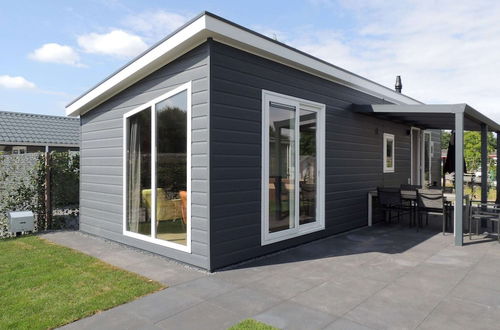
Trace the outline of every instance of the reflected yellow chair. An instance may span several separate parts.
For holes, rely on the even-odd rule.
[[[181,199],[175,199],[169,200],[165,191],[163,188],[157,188],[157,200],[156,221],[171,221],[179,219],[183,219]],[[143,189],[141,193],[144,204],[146,205],[148,216],[151,217],[152,200],[151,199],[151,189]]]

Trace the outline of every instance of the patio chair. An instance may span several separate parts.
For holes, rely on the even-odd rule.
[[[426,217],[426,225],[428,225],[429,214],[442,215],[443,235],[445,234],[448,221],[452,221],[449,217],[450,212],[447,212],[448,207],[444,200],[442,191],[435,189],[417,189],[417,215],[418,220],[417,229],[422,226],[422,217],[424,213]]]
[[[413,197],[415,199],[404,199],[403,197],[403,203],[410,208],[411,214],[409,225],[411,228],[416,217],[417,210],[416,203],[416,196],[417,190],[422,188],[422,185],[402,184],[400,186],[402,193],[402,195],[409,195]]]
[[[415,193],[418,189],[422,189],[422,186],[420,185],[402,184],[401,183],[400,187],[402,191],[415,191]]]
[[[183,219],[182,212],[182,204],[181,199],[169,199],[164,189],[162,188],[157,188],[156,218],[157,222],[162,221],[174,221],[178,219]],[[151,216],[152,203],[151,196],[151,189],[142,189],[142,195],[143,201],[147,208],[147,213],[150,218]]]
[[[392,216],[392,212],[397,212],[397,218],[399,224],[402,212],[406,211],[406,210],[410,211],[410,208],[404,205],[402,201],[400,188],[393,188],[377,187],[378,201],[379,207],[384,213],[384,219],[388,219],[388,222],[391,223]]]
[[[476,231],[476,235],[479,235],[479,224],[482,220],[486,220],[491,222],[492,226],[492,231],[494,231],[494,226],[496,222],[497,231],[497,239],[500,243],[500,205],[493,202],[489,202],[483,203],[479,201],[475,201],[469,200],[469,239],[472,239],[472,222],[475,222]]]

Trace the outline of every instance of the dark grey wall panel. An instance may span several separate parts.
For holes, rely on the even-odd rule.
[[[80,229],[84,231],[180,260],[204,268],[209,268],[208,221],[209,217],[208,198],[208,137],[209,111],[208,98],[209,74],[208,70],[209,56],[207,44],[204,44],[138,82],[86,114],[82,116],[81,180]],[[122,235],[122,198],[123,166],[122,162],[123,148],[123,114],[189,81],[192,81],[192,123],[193,127],[192,140],[193,179],[192,184],[192,253],[190,254],[128,237]]]
[[[380,99],[229,47],[214,41],[211,50],[210,158],[211,166],[210,178],[211,224],[211,268],[214,269],[324,236],[367,225],[367,192],[379,186],[393,186],[408,182],[410,175],[410,145],[409,126],[379,119],[369,116],[351,112],[348,108],[354,103],[384,103]],[[262,89],[268,90],[326,104],[326,230],[261,247],[261,97]],[[384,132],[394,134],[396,139],[396,173],[382,174],[382,145]]]

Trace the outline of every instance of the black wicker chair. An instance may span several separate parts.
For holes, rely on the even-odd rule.
[[[406,211],[411,211],[411,209],[403,203],[401,196],[401,188],[392,188],[378,187],[377,190],[378,196],[378,200],[379,208],[384,211],[384,219],[388,220],[389,224],[391,221],[393,212],[396,212],[398,221],[399,224],[401,215],[407,213]]]

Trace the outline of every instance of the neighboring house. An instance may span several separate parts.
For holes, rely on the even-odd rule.
[[[477,130],[484,127],[500,132],[500,126],[467,105],[428,105],[209,13],[204,12],[68,105],[67,115],[80,116],[82,133],[80,227],[83,231],[212,270],[309,241],[367,225],[367,194],[378,186],[398,186],[403,183],[440,185],[440,129],[456,129],[458,158],[462,129]],[[461,207],[455,217],[462,220]]]
[[[0,111],[0,154],[20,154],[37,152],[79,150],[80,130],[80,122],[78,118],[71,118],[60,116],[54,116],[35,114],[11,112],[4,112]]]

